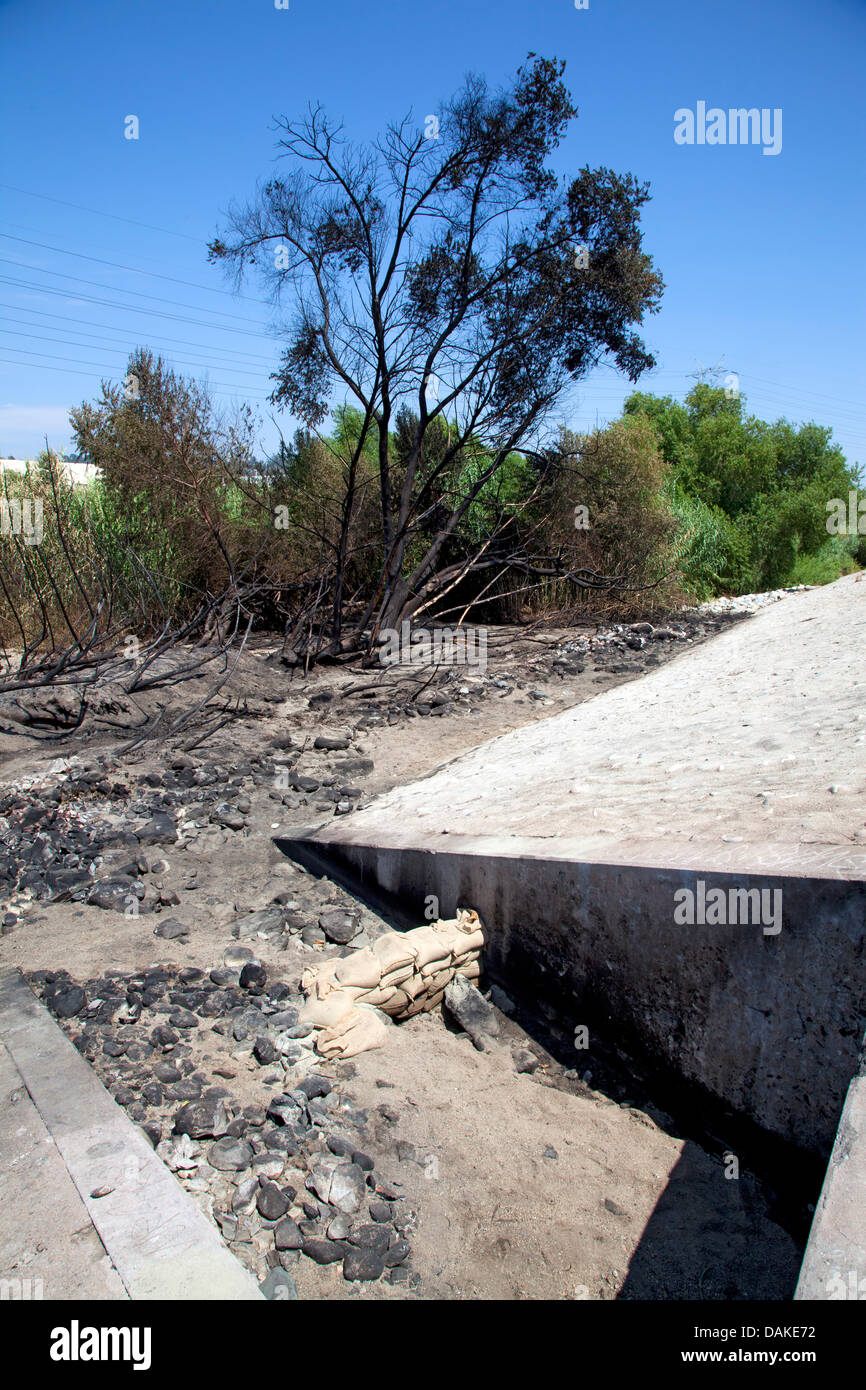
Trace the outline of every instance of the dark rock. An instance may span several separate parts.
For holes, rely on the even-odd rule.
[[[319,1074],[311,1072],[299,1082],[298,1089],[309,1099],[328,1096],[332,1090],[332,1084],[327,1078]]]
[[[224,828],[236,831],[242,830],[246,823],[244,815],[235,807],[226,802],[219,804],[211,814],[210,818],[212,822],[217,824]]]
[[[380,1199],[374,1199],[369,1202],[369,1209],[372,1220],[378,1223],[386,1223],[390,1221],[393,1213],[389,1203]]]
[[[343,1261],[343,1277],[350,1282],[368,1282],[380,1278],[385,1268],[383,1256],[375,1250],[369,1249],[361,1249],[353,1247],[346,1251]]]
[[[252,1149],[246,1141],[237,1138],[227,1137],[218,1140],[212,1145],[207,1157],[210,1166],[220,1171],[240,1171],[249,1166],[252,1156]]]
[[[345,736],[332,736],[320,735],[314,741],[313,745],[315,749],[328,751],[344,751],[350,748],[350,739]]]
[[[178,838],[177,827],[171,817],[166,812],[156,812],[150,821],[137,829],[135,833],[139,844],[149,845],[174,844]]]
[[[195,1015],[190,1010],[183,1008],[174,1008],[169,1015],[169,1023],[175,1028],[185,1029],[198,1027],[198,1020]]]
[[[319,915],[318,922],[319,926],[329,940],[337,944],[347,944],[355,938],[361,930],[361,923],[357,913],[338,909],[325,912]]]
[[[287,1218],[280,1221],[274,1231],[275,1246],[278,1251],[301,1250],[304,1244],[304,1237],[297,1224],[294,1220]]]
[[[167,918],[160,921],[153,934],[163,939],[171,940],[185,937],[189,935],[189,927],[184,925],[174,918]]]
[[[387,1268],[395,1268],[403,1264],[411,1252],[411,1248],[408,1241],[404,1238],[398,1238],[389,1247],[383,1255],[384,1263]]]
[[[365,1249],[374,1250],[382,1255],[389,1248],[392,1232],[388,1226],[367,1223],[356,1227],[349,1234],[349,1242],[354,1246]]]
[[[284,1216],[289,1206],[289,1201],[277,1185],[271,1181],[262,1184],[257,1195],[256,1204],[259,1213],[266,1221],[277,1221]]]
[[[239,983],[242,988],[253,986],[263,987],[266,983],[267,975],[265,967],[257,962],[247,962],[241,970]]]
[[[121,910],[131,905],[133,901],[137,902],[144,894],[144,888],[137,879],[120,876],[98,881],[87,895],[87,903],[105,910]]]
[[[256,1039],[253,1049],[253,1053],[257,1061],[262,1065],[267,1065],[273,1063],[277,1056],[277,1050],[272,1041],[267,1036],[259,1036]]]
[[[87,1002],[86,992],[78,986],[70,985],[48,995],[46,1001],[50,1009],[56,1017],[66,1019],[74,1017],[81,1013]]]
[[[178,1134],[186,1134],[195,1139],[214,1137],[220,1137],[226,1133],[228,1122],[225,1109],[221,1102],[193,1101],[182,1105],[175,1114],[174,1125],[174,1132]]]
[[[489,1047],[490,1039],[499,1034],[499,1023],[494,1009],[471,982],[462,976],[456,975],[446,987],[443,1001],[447,1010],[468,1034],[477,1050],[484,1051]]]
[[[333,1264],[343,1258],[346,1248],[344,1244],[323,1238],[309,1237],[304,1239],[302,1248],[303,1253],[320,1265]]]

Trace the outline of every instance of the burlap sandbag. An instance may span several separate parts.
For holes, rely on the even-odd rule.
[[[333,990],[325,999],[310,997],[299,1012],[298,1024],[311,1024],[317,1028],[329,1028],[337,1024],[354,1006],[361,991],[351,987]]]
[[[414,960],[411,964],[395,967],[382,974],[380,981],[380,988],[386,988],[400,985],[415,973]]]
[[[394,989],[389,1002],[382,1006],[384,1012],[388,1013],[392,1017],[401,1017],[412,1001],[401,986]]]
[[[340,987],[348,985],[366,989],[375,989],[379,987],[382,973],[382,963],[371,949],[364,949],[338,961],[336,969],[336,979]]]
[[[415,954],[416,963],[419,970],[427,963],[442,959],[444,954],[442,935],[437,933],[432,926],[418,928],[411,933],[412,946]]]
[[[410,943],[410,938],[415,933],[401,934],[392,932],[379,937],[373,944],[372,949],[382,964],[383,974],[395,968],[407,966],[414,969],[415,961],[414,949]]]
[[[443,990],[451,980],[454,974],[453,969],[449,966],[429,976],[425,977],[425,991],[429,996]]]
[[[328,1058],[345,1058],[383,1046],[387,1040],[390,1023],[380,1011],[365,1004],[359,1004],[352,1009],[338,1027],[321,1030],[316,1041],[317,1052]]]
[[[359,1001],[379,1009],[390,1012],[388,1007],[394,999],[397,992],[394,987],[384,988],[380,987],[366,992]]]
[[[413,1017],[422,1012],[429,1012],[439,1004],[444,996],[444,988],[431,995],[426,991],[411,1004],[402,1017],[407,1019]]]

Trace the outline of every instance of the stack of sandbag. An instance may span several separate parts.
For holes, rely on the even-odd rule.
[[[455,919],[438,921],[406,933],[389,932],[376,940],[372,947],[306,970],[300,984],[307,998],[298,1022],[312,1024],[317,1031],[316,1048],[324,1056],[339,1058],[384,1045],[389,1019],[403,1019],[433,1008],[442,1000],[446,986],[458,974],[473,980],[480,976],[480,954],[484,941],[482,925],[476,911],[459,910]]]

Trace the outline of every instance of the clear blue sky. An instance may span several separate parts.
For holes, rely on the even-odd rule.
[[[586,11],[567,0],[301,0],[277,11],[272,0],[75,0],[1,0],[0,7],[0,127],[4,136],[0,194],[0,455],[32,456],[47,436],[57,448],[69,443],[68,407],[96,393],[100,377],[122,377],[129,348],[150,344],[188,375],[205,375],[225,398],[249,399],[264,410],[278,348],[254,284],[237,300],[204,252],[230,199],[245,197],[274,166],[273,115],[298,113],[318,98],[361,140],[412,108],[421,122],[471,69],[498,86],[532,51],[567,59],[567,80],[581,114],[556,161],[561,172],[601,163],[651,182],[653,199],[644,215],[645,243],[668,283],[661,312],[646,323],[646,340],[660,362],[639,388],[682,397],[699,365],[737,371],[749,409],[766,418],[814,419],[831,427],[850,460],[866,463],[864,380],[864,184],[866,0],[590,0]],[[783,151],[767,157],[758,146],[679,146],[673,141],[674,111],[703,101],[714,107],[783,108]],[[611,369],[595,373],[578,392],[569,422],[578,430],[615,417],[630,386]],[[140,140],[125,140],[122,123],[132,113],[140,119]]]

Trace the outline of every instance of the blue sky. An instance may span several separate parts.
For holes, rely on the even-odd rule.
[[[590,0],[585,11],[566,0],[295,0],[283,11],[270,0],[151,0],[142,5],[103,0],[3,0],[0,4],[0,234],[0,455],[32,456],[47,437],[56,448],[69,443],[68,408],[95,394],[101,377],[121,378],[130,348],[150,344],[186,374],[207,377],[222,401],[249,400],[264,411],[279,348],[254,283],[237,299],[204,251],[230,199],[243,199],[274,166],[273,116],[300,114],[311,99],[321,100],[361,140],[412,108],[420,122],[474,70],[499,86],[532,51],[567,60],[567,80],[581,115],[556,159],[560,172],[601,164],[650,182],[654,199],[644,212],[645,243],[668,283],[661,310],[644,328],[660,366],[639,388],[682,397],[701,366],[736,372],[749,409],[766,418],[814,419],[831,427],[850,460],[866,463],[863,272],[866,0],[727,0]],[[783,150],[771,157],[758,146],[675,144],[674,111],[703,101],[712,106],[783,109]],[[569,424],[579,430],[615,417],[631,385],[609,368],[586,380],[569,405]],[[138,141],[124,139],[124,118],[134,113],[141,123]]]

